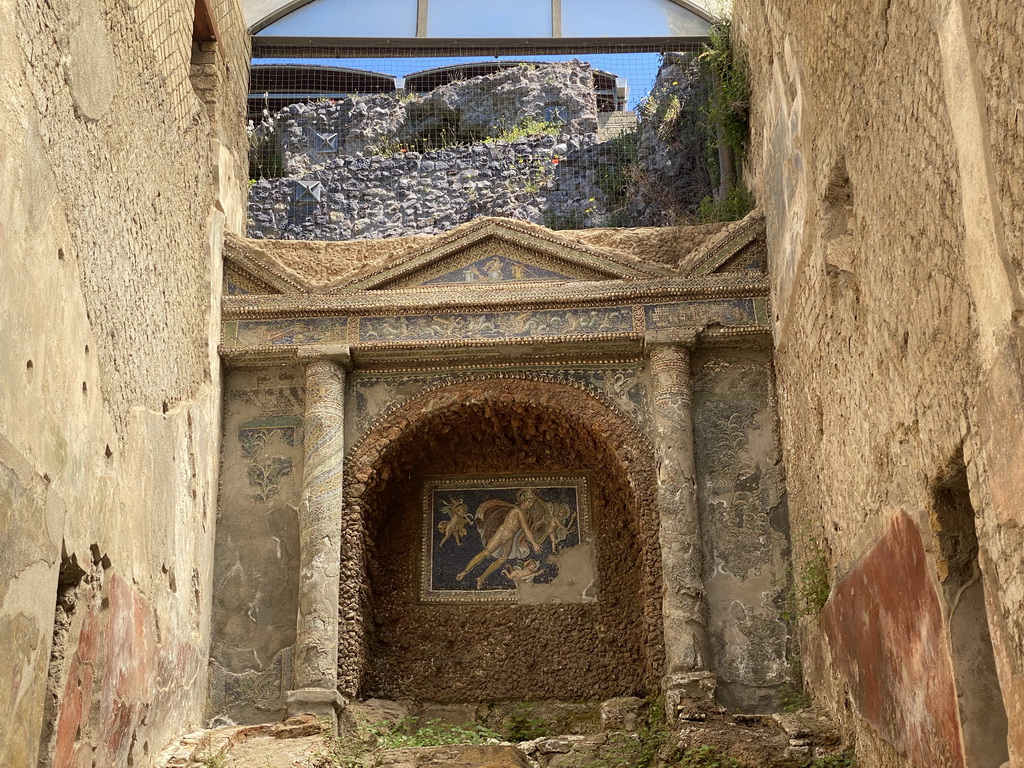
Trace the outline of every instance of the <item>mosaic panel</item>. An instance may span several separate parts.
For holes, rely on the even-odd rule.
[[[423,285],[461,283],[528,282],[535,282],[572,279],[568,275],[519,260],[509,258],[500,254],[494,254],[447,272],[424,282]]]
[[[631,307],[621,306],[611,308],[506,312],[465,313],[390,317],[365,317],[360,319],[358,339],[362,342],[379,341],[391,342],[460,339],[507,339],[551,336],[627,333],[635,331]]]
[[[719,323],[723,325],[741,326],[758,324],[758,315],[755,305],[755,298],[734,298],[732,299],[680,302],[655,305],[644,307],[646,327],[651,330],[701,326],[708,323]]]
[[[230,346],[292,345],[314,343],[344,343],[347,338],[347,318],[303,318],[272,320],[241,320],[227,323],[225,327],[225,343]]]
[[[237,432],[242,456],[248,463],[246,474],[250,487],[256,490],[250,496],[255,503],[265,504],[278,495],[281,479],[293,472],[292,459],[277,454],[275,442],[280,441],[285,446],[293,448],[301,438],[303,420],[297,416],[277,416],[256,419],[245,422]]]
[[[423,525],[420,597],[425,602],[487,603],[500,602],[594,602],[597,598],[596,572],[593,541],[590,526],[588,489],[585,475],[535,475],[521,476],[441,478],[425,482],[423,493]]]

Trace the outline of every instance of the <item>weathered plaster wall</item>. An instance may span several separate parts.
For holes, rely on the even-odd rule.
[[[718,701],[735,712],[781,711],[780,687],[792,683],[792,667],[796,663],[790,625],[785,617],[790,545],[784,480],[774,406],[772,373],[767,351],[713,351],[699,354],[693,364],[694,435],[698,490],[705,555],[705,571],[712,663],[716,677]]]
[[[146,766],[169,738],[200,721],[204,705],[219,419],[219,363],[216,356],[222,236],[244,226],[244,108],[247,44],[236,0],[214,2],[226,53],[192,72],[192,2],[0,2],[0,176],[0,253],[4,253],[0,286],[0,522],[7,544],[0,565],[0,690],[5,691],[5,725],[0,731],[0,764],[33,766],[40,752],[55,765]],[[206,106],[196,88],[218,104]]]
[[[954,671],[964,651],[956,645],[957,603],[943,594],[948,581],[942,489],[957,485],[966,465],[985,594],[999,683],[984,683],[1006,705],[1012,765],[1024,762],[1024,546],[1019,527],[1024,438],[1020,284],[1024,151],[1019,141],[1022,97],[1021,68],[1024,16],[1011,4],[929,0],[870,6],[742,0],[736,6],[736,29],[749,52],[752,76],[752,136],[748,172],[767,214],[780,416],[796,554],[795,581],[815,578],[813,564],[821,561],[834,584],[824,612],[801,620],[805,670],[814,693],[857,738],[864,765],[964,765],[963,734]],[[1004,738],[993,729],[990,744]]]
[[[284,693],[291,688],[291,653],[295,641],[299,566],[299,533],[297,511],[302,488],[305,373],[299,368],[273,368],[262,371],[232,371],[225,377],[220,498],[216,535],[209,715],[227,714],[237,722],[265,722],[285,713]]]

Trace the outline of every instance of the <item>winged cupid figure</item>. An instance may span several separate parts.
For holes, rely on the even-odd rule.
[[[486,579],[508,560],[526,558],[530,553],[527,544],[537,553],[542,551],[536,534],[540,532],[547,533],[548,505],[537,497],[533,489],[523,488],[518,491],[515,505],[499,499],[489,499],[481,503],[473,516],[484,546],[455,578],[460,582],[489,556],[495,559],[476,580],[476,589],[482,589]]]

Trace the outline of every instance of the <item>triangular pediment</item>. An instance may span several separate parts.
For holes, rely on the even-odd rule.
[[[224,265],[224,292],[228,295],[269,294],[287,294],[303,292],[307,287],[298,280],[268,265],[266,255],[249,241],[230,235],[225,238]]]
[[[741,220],[731,224],[694,251],[687,259],[689,265],[683,273],[694,277],[729,272],[766,272],[767,254],[764,214],[758,209]]]
[[[436,244],[407,255],[373,272],[332,288],[330,294],[353,291],[419,288],[450,288],[461,285],[509,284],[578,281],[629,280],[659,277],[659,273],[606,252],[584,246],[551,234],[540,234],[503,221],[482,222]]]

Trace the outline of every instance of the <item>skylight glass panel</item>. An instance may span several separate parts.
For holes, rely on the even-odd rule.
[[[428,0],[428,36],[442,38],[522,38],[551,37],[552,31],[551,0],[460,0]]]
[[[411,38],[416,36],[417,0],[372,0],[315,0],[271,24],[257,34],[262,36],[299,37],[358,37]]]
[[[579,0],[562,0],[562,36],[575,38],[618,37],[705,36],[710,26],[708,22],[684,8],[666,0]]]

